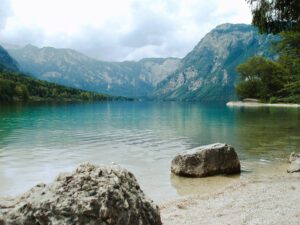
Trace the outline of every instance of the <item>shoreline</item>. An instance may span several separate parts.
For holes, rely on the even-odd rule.
[[[233,225],[244,224],[260,224],[269,225],[277,224],[294,225],[299,224],[300,216],[300,195],[298,195],[300,188],[300,173],[288,174],[285,171],[285,174],[272,175],[262,178],[258,178],[254,180],[243,180],[225,187],[214,194],[200,195],[193,195],[180,199],[160,204],[161,217],[164,225],[183,224],[188,225],[211,224],[229,224]]]
[[[226,184],[224,182],[222,187],[212,192],[207,192],[204,188],[198,193],[192,194],[175,199],[164,201],[159,204],[161,218],[164,225],[172,225],[176,224],[189,225],[212,224],[229,225],[241,225],[239,224],[250,225],[254,224],[267,225],[283,224],[288,225],[298,225],[300,218],[300,196],[298,193],[300,190],[300,173],[287,173],[286,169],[289,164],[285,161],[278,162],[270,167],[270,164],[266,164],[261,162],[260,166],[256,166],[254,170],[249,170],[249,164],[243,163],[243,169],[244,173],[249,174]],[[14,197],[4,196],[0,196],[0,208],[5,211],[8,208],[16,205],[16,199],[22,196],[22,194]],[[194,181],[206,178],[188,178]],[[0,214],[0,223],[1,221],[1,212]],[[218,179],[215,175],[213,178]],[[182,183],[179,185],[187,185]]]
[[[251,102],[233,101],[231,101],[226,103],[226,106],[231,107],[283,107],[296,108],[300,108],[300,104],[288,103],[267,103]]]

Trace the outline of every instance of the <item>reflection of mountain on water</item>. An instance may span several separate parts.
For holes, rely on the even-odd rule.
[[[281,158],[285,158],[293,151],[297,151],[300,147],[300,113],[299,109],[291,108],[275,108],[269,107],[263,108],[257,107],[259,108],[240,108],[232,109],[235,116],[235,133],[232,135],[236,136],[236,146],[246,153],[248,157],[259,157],[259,156],[271,159]]]
[[[231,112],[222,104],[204,104],[198,103],[176,102],[172,102],[155,109],[159,111],[160,115],[165,115],[166,119],[164,120],[158,121],[158,123],[162,123],[163,127],[167,127],[176,134],[177,137],[188,137],[189,146],[192,147],[208,144],[216,142],[230,142],[233,129],[234,118]]]

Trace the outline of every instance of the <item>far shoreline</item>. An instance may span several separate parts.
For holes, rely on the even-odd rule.
[[[231,107],[283,107],[296,108],[300,108],[300,104],[290,103],[269,103],[251,102],[233,101],[231,101],[226,103],[226,106]]]

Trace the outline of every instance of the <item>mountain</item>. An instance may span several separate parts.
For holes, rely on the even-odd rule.
[[[237,65],[244,62],[250,57],[256,55],[261,55],[271,58],[276,56],[270,51],[270,46],[273,41],[278,40],[278,37],[271,35],[260,35],[255,27],[243,24],[224,24],[217,27],[207,34],[187,56],[182,59],[180,68],[170,75],[164,80],[158,84],[154,94],[157,98],[195,101],[228,101],[236,98],[234,88],[235,84],[238,80],[238,75],[236,71]]]
[[[97,93],[90,92],[64,86],[52,83],[46,81],[42,81],[32,77],[20,73],[18,69],[18,65],[14,59],[0,46],[0,103],[4,102],[23,101],[91,101],[114,100],[130,100],[122,97],[114,97]]]
[[[37,78],[64,85],[77,88],[114,95],[118,95],[134,97],[146,97],[152,94],[157,84],[178,68],[180,64],[180,59],[174,58],[154,58],[144,59],[137,62],[105,62],[96,60],[88,57],[80,53],[70,49],[58,49],[50,47],[38,48],[32,45],[28,45],[22,48],[18,48],[8,49],[9,53],[18,61],[21,70]]]
[[[0,47],[0,71],[7,70],[14,71],[18,71],[18,64],[9,54],[1,45]]]
[[[224,24],[217,27],[207,34],[188,55],[182,59],[174,58],[149,58],[138,61],[114,62],[106,62],[93,59],[71,49],[58,49],[50,47],[38,48],[34,46],[30,45],[23,47],[18,47],[8,48],[8,52],[16,59],[20,66],[20,70],[30,74],[37,78],[64,85],[91,91],[100,92],[113,95],[133,97],[152,97],[171,100],[202,101],[228,101],[236,98],[234,88],[235,84],[238,80],[238,75],[236,71],[236,66],[252,56],[257,55],[261,55],[274,58],[274,54],[270,52],[269,48],[272,42],[279,38],[271,35],[260,35],[254,26],[243,24]]]

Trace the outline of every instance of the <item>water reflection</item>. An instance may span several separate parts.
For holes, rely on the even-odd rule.
[[[235,134],[237,138],[236,146],[241,149],[241,151],[245,153],[245,158],[257,158],[257,156],[268,159],[285,158],[293,151],[297,150],[299,148],[300,138],[300,110],[296,108],[287,109],[289,108],[269,108],[242,108],[233,110],[235,117],[236,124],[235,129]]]
[[[217,192],[218,191],[227,186],[232,184],[240,178],[240,175],[236,175],[224,176],[221,175],[219,176],[200,178],[187,178],[181,177],[171,174],[170,178],[172,186],[176,189],[178,195],[183,196],[189,195],[192,194],[197,194],[205,195]]]

